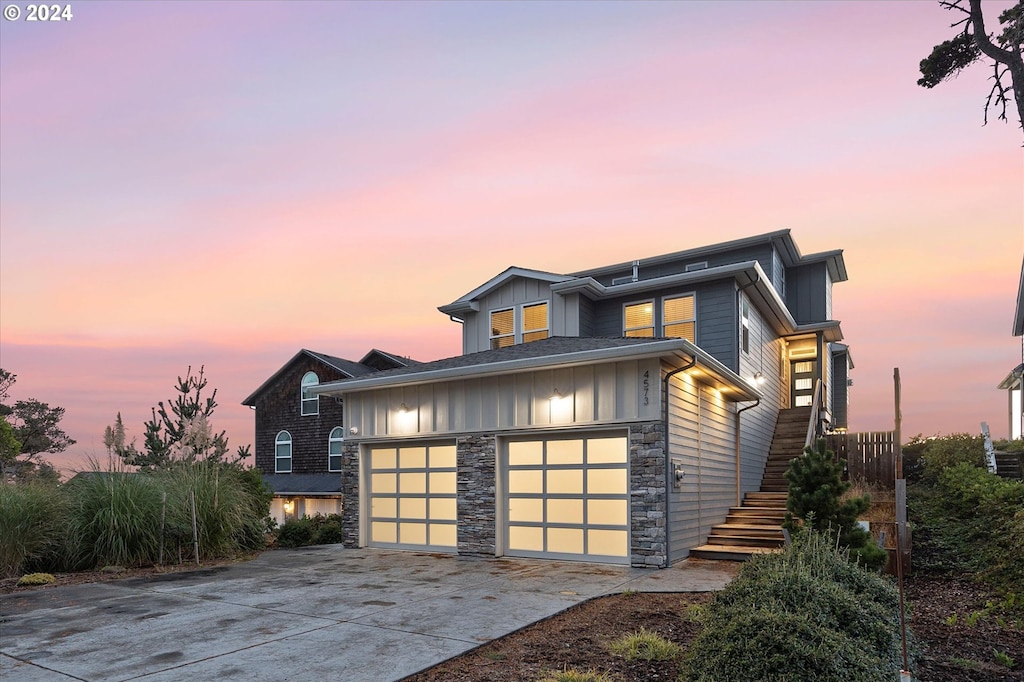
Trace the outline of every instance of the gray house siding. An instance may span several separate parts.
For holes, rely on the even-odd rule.
[[[504,309],[522,304],[551,300],[550,286],[549,282],[522,277],[515,277],[485,296],[479,302],[479,312],[466,315],[463,325],[463,351],[465,354],[490,349],[490,311]],[[549,306],[549,320],[552,311]],[[517,311],[517,325],[519,312]]]
[[[832,357],[832,393],[833,397],[832,414],[834,428],[848,428],[849,424],[848,406],[849,402],[849,389],[848,385],[849,375],[849,354],[844,351],[836,351]]]
[[[764,397],[758,406],[740,413],[741,478],[741,493],[759,490],[780,407],[788,397],[789,388],[786,373],[789,358],[784,358],[784,343],[765,321],[756,308],[750,307],[750,332],[749,352],[739,351],[740,365],[738,373],[744,378],[751,379],[759,371],[766,381],[758,388]]]
[[[800,324],[827,321],[830,317],[830,284],[826,264],[821,262],[793,268],[787,269],[786,303],[796,322]]]
[[[685,373],[674,375],[668,388],[670,477],[668,493],[669,562],[675,562],[688,556],[689,550],[705,541],[713,525],[723,522],[730,507],[735,504],[735,451],[734,404],[726,402],[715,390],[697,382]],[[678,488],[672,483],[672,466],[681,465],[684,475]]]

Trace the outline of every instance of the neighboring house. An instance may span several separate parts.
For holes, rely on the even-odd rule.
[[[759,490],[780,411],[795,406],[806,433],[813,403],[832,427],[846,427],[849,351],[831,311],[832,284],[848,279],[841,251],[802,255],[787,230],[570,274],[510,268],[439,310],[462,324],[463,356],[319,384],[310,393],[343,400],[346,429],[341,461],[344,533],[346,545],[411,548],[467,554],[573,559],[664,567],[687,556],[748,492]]]
[[[1008,401],[1009,437],[1012,440],[1024,437],[1024,400],[1022,400],[1022,388],[1024,388],[1024,263],[1022,263],[1021,273],[1013,325],[1013,335],[1021,338],[1022,348],[1021,352],[1022,362],[1010,372],[998,386],[998,388],[1007,391]]]
[[[281,524],[289,517],[341,512],[341,444],[345,437],[342,405],[339,399],[320,397],[309,390],[320,383],[365,376],[381,370],[409,366],[413,361],[374,349],[357,362],[302,349],[241,403],[255,409],[255,464],[274,493],[270,514]]]

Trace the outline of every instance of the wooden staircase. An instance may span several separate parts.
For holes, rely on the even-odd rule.
[[[1019,480],[1024,480],[1024,455],[1017,453],[1006,453],[997,451],[994,453],[996,462],[996,472],[1000,477]]]
[[[690,556],[707,559],[746,561],[755,553],[775,552],[785,543],[781,525],[785,517],[788,484],[784,476],[791,459],[801,455],[805,442],[812,408],[805,407],[780,411],[760,491],[746,493],[741,506],[730,508],[725,523],[712,527],[705,545],[691,549]]]

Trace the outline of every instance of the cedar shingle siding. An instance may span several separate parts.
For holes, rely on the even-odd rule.
[[[311,371],[316,373],[321,383],[348,378],[344,374],[306,355],[296,360],[256,397],[256,418],[255,447],[256,467],[266,474],[275,473],[275,437],[284,429],[292,435],[292,474],[328,473],[328,439],[332,428],[343,425],[343,405],[333,398],[321,397],[319,403],[319,415],[301,416],[300,411],[300,384],[304,373]]]

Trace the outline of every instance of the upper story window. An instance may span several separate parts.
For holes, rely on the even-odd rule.
[[[280,431],[275,438],[275,473],[291,473],[292,469],[292,440],[289,431]]]
[[[625,337],[654,337],[654,304],[653,300],[638,302],[624,305],[624,320],[623,331]]]
[[[343,427],[339,426],[332,429],[329,436],[328,451],[328,471],[333,472],[338,472],[342,470],[342,448],[344,437]]]
[[[314,386],[318,385],[319,381],[317,374],[313,372],[307,372],[303,377],[301,381],[300,397],[301,403],[301,415],[305,416],[319,414],[319,396],[310,393],[309,389]]]
[[[695,344],[695,298],[693,294],[663,299],[663,336],[683,338]]]
[[[491,349],[503,348],[520,343],[524,343],[549,338],[549,326],[548,301],[528,304],[505,309],[490,311],[490,345]]]
[[[741,347],[744,353],[749,353],[750,331],[750,324],[749,319],[750,315],[749,304],[746,298],[742,298],[740,317],[741,339]]]

